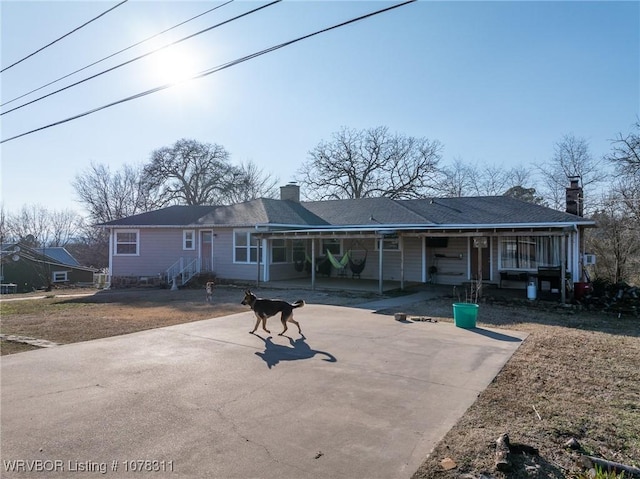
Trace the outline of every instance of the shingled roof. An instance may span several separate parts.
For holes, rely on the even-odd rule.
[[[191,227],[222,226],[229,227],[278,226],[303,227],[352,226],[399,225],[432,226],[491,225],[535,225],[555,223],[570,224],[593,224],[593,221],[578,216],[504,196],[488,197],[471,197],[395,200],[387,198],[370,198],[304,202],[263,198],[227,206],[173,206],[101,224],[105,227]]]
[[[401,203],[431,223],[441,225],[480,225],[503,224],[535,224],[558,223],[593,223],[585,218],[574,215],[506,196],[437,198],[429,200],[402,200]]]

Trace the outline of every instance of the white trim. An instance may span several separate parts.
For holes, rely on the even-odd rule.
[[[57,282],[65,282],[69,281],[68,276],[69,271],[52,271],[52,282],[56,283]],[[63,275],[65,279],[56,279],[56,275]]]
[[[252,248],[257,250],[256,254],[260,255],[262,247],[261,249],[258,245],[254,247],[251,246],[251,241],[252,237],[256,233],[250,229],[243,228],[241,229],[233,229],[233,264],[253,264],[262,263],[259,257],[260,256],[256,256],[256,261],[251,261],[251,254]],[[246,246],[236,246],[236,233],[245,233],[247,242]],[[236,257],[236,249],[242,247],[246,249],[247,257],[246,261],[238,261]],[[253,238],[259,241],[261,240],[258,238]]]
[[[113,239],[114,252],[114,256],[140,256],[140,231],[137,229],[115,229]],[[128,242],[118,243],[118,233],[135,233],[136,237],[136,241],[135,243],[136,249],[136,253],[118,253],[118,244],[128,245],[133,244]]]
[[[182,236],[182,249],[188,251],[195,251],[196,249],[196,234],[194,229],[187,229],[182,231],[183,235]],[[188,234],[191,234],[191,238],[190,240],[186,239]],[[188,247],[187,244],[188,241],[191,241],[191,247]]]

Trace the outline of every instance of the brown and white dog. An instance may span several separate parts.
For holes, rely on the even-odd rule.
[[[210,281],[206,283],[206,300],[207,302],[211,302],[213,298],[213,294],[215,286],[215,282],[211,281]]]
[[[245,290],[243,299],[241,304],[250,306],[254,313],[257,319],[254,329],[249,333],[254,334],[261,321],[262,323],[262,329],[268,333],[271,333],[266,328],[266,319],[281,313],[280,319],[284,328],[280,335],[284,335],[288,328],[287,322],[291,322],[297,326],[300,334],[302,333],[299,323],[293,319],[293,309],[303,307],[305,303],[302,299],[292,303],[276,299],[267,299],[259,298],[249,290]]]

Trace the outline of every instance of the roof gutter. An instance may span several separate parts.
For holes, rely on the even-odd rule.
[[[309,225],[290,225],[260,224],[255,226],[256,230],[273,233],[290,231],[303,232],[335,231],[346,232],[360,232],[364,231],[371,232],[383,232],[388,233],[406,230],[448,230],[452,229],[461,230],[496,229],[533,228],[576,229],[578,224],[585,226],[595,226],[595,221],[582,221],[578,223],[570,222],[519,223],[479,224],[405,224],[351,225],[320,225],[310,228]]]

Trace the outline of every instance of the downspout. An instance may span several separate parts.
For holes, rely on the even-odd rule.
[[[113,252],[114,232],[113,228],[109,228],[109,259],[108,282],[108,289],[111,289],[112,276],[113,272]]]

